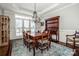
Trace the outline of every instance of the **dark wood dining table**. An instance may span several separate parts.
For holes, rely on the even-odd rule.
[[[32,32],[34,33],[29,32],[31,33],[28,33],[28,34],[31,38],[33,41],[33,56],[35,56],[35,51],[36,47],[37,43],[36,45],[38,38],[37,40],[38,37],[43,35],[44,34],[46,33],[39,33],[41,32],[37,33]]]

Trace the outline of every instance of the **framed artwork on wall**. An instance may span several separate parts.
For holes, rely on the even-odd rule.
[[[41,26],[44,26],[44,22],[41,22]]]

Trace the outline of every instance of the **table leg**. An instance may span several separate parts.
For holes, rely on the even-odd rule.
[[[33,43],[33,56],[35,56],[35,50],[36,44],[35,37],[32,39],[34,40]]]
[[[35,56],[35,48],[33,48],[33,56]]]

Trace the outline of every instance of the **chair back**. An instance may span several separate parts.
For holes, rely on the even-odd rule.
[[[48,34],[47,33],[43,33],[42,38],[41,36],[42,40],[41,38],[41,43],[47,43],[48,41]]]
[[[37,41],[41,43],[47,42],[48,40],[48,34],[46,33],[42,33],[42,35],[37,37]]]
[[[38,37],[35,39],[40,40],[42,39],[42,36],[36,36]]]
[[[25,38],[26,40],[26,34],[24,30],[23,32],[23,41],[26,46]]]
[[[25,31],[23,31],[23,39],[27,38],[26,37]]]
[[[51,36],[50,31],[46,31],[42,32],[47,34],[45,35],[48,35],[48,39],[50,39]]]
[[[26,39],[29,39],[29,36],[27,32],[26,35]]]
[[[42,40],[47,40],[48,38],[48,33],[43,33],[42,38]]]
[[[78,38],[79,38],[79,32],[77,30],[75,33],[75,37]]]

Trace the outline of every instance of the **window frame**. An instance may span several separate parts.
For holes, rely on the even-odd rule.
[[[16,30],[19,29],[19,30],[21,29],[22,30],[22,32],[18,32],[18,33],[22,33],[23,31],[28,31],[28,30],[31,31],[31,29],[33,29],[33,27],[31,27],[31,23],[32,21],[34,22],[30,17],[22,18],[21,17],[20,18],[19,17],[16,17],[16,15],[15,15],[15,23],[18,18],[18,20],[22,20],[22,27],[20,29],[19,28],[16,28],[16,24],[15,24],[15,28]],[[29,21],[29,26],[25,28],[24,26],[24,22],[25,20]],[[16,34],[16,36],[22,36],[22,34],[21,35],[18,35]],[[26,18],[29,18],[29,19],[26,19]],[[27,29],[27,30],[24,30]],[[20,16],[21,16],[21,15]],[[34,30],[35,31],[35,30]],[[17,32],[16,32],[17,33]]]

